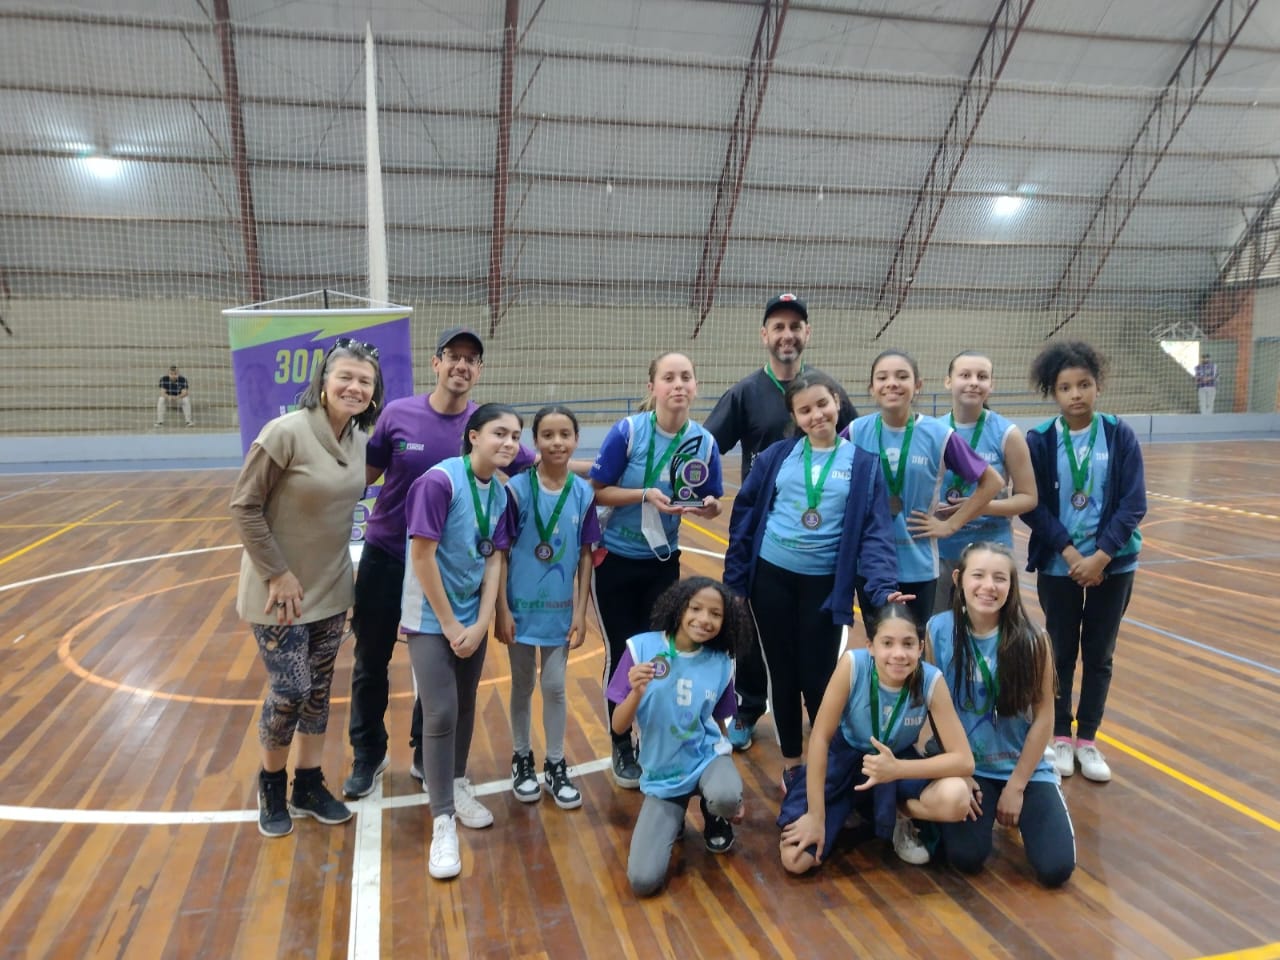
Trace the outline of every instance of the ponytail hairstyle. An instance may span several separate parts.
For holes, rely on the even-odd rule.
[[[873,642],[882,625],[894,620],[901,620],[912,626],[920,644],[920,656],[915,669],[905,684],[910,694],[911,706],[920,706],[924,701],[923,677],[925,656],[923,630],[921,624],[912,610],[907,604],[899,601],[886,604],[877,610],[868,628],[869,645]]]
[[[998,620],[999,633],[995,673],[998,689],[996,712],[1005,716],[1018,716],[1035,707],[1040,701],[1042,680],[1047,663],[1052,663],[1048,636],[1031,622],[1022,603],[1015,559],[1007,546],[995,542],[984,541],[968,544],[963,550],[957,566],[957,580],[952,600],[954,632],[952,665],[955,691],[963,693],[969,704],[975,703],[974,678],[975,661],[962,579],[972,556],[980,552],[988,552],[1006,559],[1009,569],[1009,590]]]
[[[994,363],[989,355],[982,351],[974,349],[967,349],[960,352],[953,357],[948,365],[947,374],[948,378],[952,376],[957,361],[965,357],[974,357],[984,359],[991,363],[993,372],[994,372]],[[984,410],[991,410],[988,400],[984,400],[982,406]]]

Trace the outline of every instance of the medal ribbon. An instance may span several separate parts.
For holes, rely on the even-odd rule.
[[[496,490],[493,479],[489,480],[488,499],[487,506],[482,510],[478,488],[471,464],[471,457],[468,455],[463,457],[464,467],[471,493],[479,532],[481,539],[489,539],[490,519],[496,495]]]
[[[1065,417],[1061,419],[1063,437],[1068,461],[1072,476],[1073,488],[1073,493],[1086,493],[1089,484],[1091,468],[1091,459],[1098,431],[1098,417],[1093,415],[1088,444],[1081,458],[1077,460],[1075,445],[1066,422]]]
[[[767,376],[778,389],[785,397],[785,387],[772,371],[770,364],[766,363],[763,368]],[[799,373],[803,373],[804,369],[803,363],[801,363]]]
[[[647,452],[643,487],[647,488],[655,486],[657,479],[672,457],[688,427],[690,421],[685,422],[674,436],[656,466],[653,461],[658,430],[655,412],[651,417],[651,435],[649,439]]]
[[[531,483],[532,495],[532,513],[536,528],[541,542],[550,544],[551,538],[563,509],[572,490],[573,482],[573,476],[568,475],[548,523],[544,525],[539,512],[538,506],[541,495],[541,488],[536,475]]]
[[[915,421],[914,415],[909,415],[904,433],[896,471],[891,470],[885,448],[882,434],[883,420],[878,415],[876,422],[876,437],[879,448],[879,456],[883,473],[891,496],[896,496],[901,499],[906,477],[906,469]]]
[[[822,468],[818,480],[814,482],[812,476],[812,448],[810,439],[806,436],[803,442],[802,457],[806,491],[806,502],[810,510],[815,510],[819,503],[824,486],[836,459],[835,455],[842,441],[837,436],[836,444]]]
[[[901,689],[890,715],[884,736],[881,735],[880,722],[879,689],[878,673],[874,662],[872,662],[870,672],[871,681],[870,696],[872,725],[874,738],[888,747],[888,741],[903,710],[908,696],[908,688],[906,684]]]
[[[966,628],[966,634],[972,655],[976,661],[987,693],[985,701],[979,713],[991,716],[998,698],[999,690],[998,681],[994,679],[986,660],[981,653],[971,633]],[[997,647],[999,640],[999,632],[996,633]]]
[[[982,409],[973,432],[968,441],[971,449],[976,450],[982,434],[987,418],[988,410]],[[963,493],[968,485],[959,476],[955,476],[951,488]],[[957,428],[953,411],[950,415],[950,425],[953,429]]]

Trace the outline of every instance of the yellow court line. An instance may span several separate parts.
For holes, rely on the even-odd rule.
[[[1276,832],[1280,832],[1280,822],[1191,777],[1148,755],[1103,733],[1097,733],[1098,739],[1180,782]]]
[[[1148,491],[1147,495],[1151,498],[1173,503],[1199,507],[1210,510],[1237,515],[1263,519],[1280,520],[1280,516],[1262,512],[1224,506]]]
[[[231,519],[230,513],[222,516],[204,517],[176,517],[168,518],[164,517],[129,520],[105,521],[74,521],[76,526],[108,526],[168,524],[188,522],[192,523],[218,521],[225,522]],[[36,529],[48,527],[59,526],[59,522],[46,522],[42,523],[14,523],[0,524],[0,529]]]
[[[1275,960],[1280,957],[1280,940],[1272,943],[1256,947],[1198,958],[1196,960]]]
[[[118,500],[88,515],[80,520],[69,523],[50,534],[0,559],[0,565],[7,563],[54,539],[83,525],[89,520],[121,504],[123,501]]]
[[[718,534],[713,532],[686,518],[681,521],[682,525],[686,525],[694,530],[723,545],[728,547],[729,541]]]

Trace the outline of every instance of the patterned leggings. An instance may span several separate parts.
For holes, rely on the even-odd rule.
[[[254,624],[254,634],[269,677],[269,690],[264,702],[259,724],[259,738],[262,746],[269,750],[289,748],[295,731],[308,735],[325,733],[327,726],[332,678],[337,651],[345,629],[346,616],[344,612],[321,620],[303,624],[281,625]]]

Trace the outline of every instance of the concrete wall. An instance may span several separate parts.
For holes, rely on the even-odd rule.
[[[175,362],[191,382],[197,431],[231,431],[237,425],[226,325],[219,311],[228,304],[194,300],[134,301],[104,300],[15,300],[5,309],[14,337],[0,337],[0,435],[130,434],[150,428],[159,377]],[[695,339],[692,312],[638,308],[513,307],[491,335],[485,307],[431,304],[418,307],[413,321],[414,363],[419,390],[430,387],[430,355],[438,329],[457,324],[472,324],[487,337],[486,364],[476,397],[534,404],[552,401],[604,400],[581,410],[587,422],[609,423],[644,393],[648,361],[667,349],[684,349],[697,362],[704,405],[762,361],[759,308],[713,310]],[[840,379],[860,406],[866,406],[865,387],[872,358],[885,347],[903,347],[917,356],[925,381],[925,410],[932,413],[931,391],[941,391],[947,362],[959,350],[976,347],[991,353],[996,365],[997,406],[1016,416],[1046,409],[1030,395],[1025,376],[1032,358],[1043,345],[1048,322],[1043,315],[956,310],[906,310],[880,339],[874,337],[884,317],[869,312],[827,310],[812,304],[813,338],[806,359]],[[1196,407],[1191,379],[1145,335],[1156,315],[1080,314],[1061,335],[1091,340],[1109,356],[1112,367],[1103,406],[1117,412],[1192,412]]]

